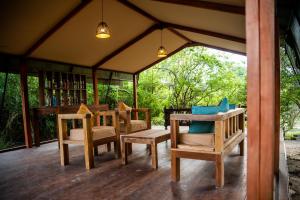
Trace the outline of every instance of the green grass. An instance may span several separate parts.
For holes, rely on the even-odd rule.
[[[299,137],[300,133],[300,130],[298,129],[293,129],[295,130],[288,131],[285,136],[285,140],[295,140],[298,135]]]

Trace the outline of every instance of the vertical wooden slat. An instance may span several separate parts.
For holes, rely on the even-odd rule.
[[[85,159],[86,169],[90,169],[94,167],[94,163],[93,148],[93,141],[91,129],[91,115],[89,114],[85,114],[87,115],[83,118],[83,122],[84,138],[84,145]]]
[[[67,138],[67,121],[62,119],[58,117],[58,121],[59,137],[58,136],[59,140],[60,152],[61,165],[63,166],[69,164],[69,155],[68,144],[64,144],[63,141],[63,140]]]
[[[31,148],[32,146],[32,140],[30,122],[30,114],[29,107],[28,94],[27,75],[27,66],[26,64],[22,62],[20,66],[20,85],[22,101],[22,107],[23,123],[25,140],[25,144],[27,148]]]
[[[179,138],[179,121],[175,120],[171,120],[170,122],[171,126],[171,147],[173,148],[177,148],[177,146]]]
[[[138,108],[138,83],[137,76],[139,75],[134,74],[133,77],[133,106],[134,108]],[[138,117],[138,112],[135,112],[134,115],[134,119],[136,119],[137,121]]]
[[[248,118],[248,142],[247,181],[247,200],[266,200],[273,199],[273,182],[274,178],[273,174],[274,162],[274,130],[275,125],[274,121],[275,105],[274,85],[275,81],[274,70],[274,0],[248,0],[246,3],[246,28],[248,67],[248,85],[247,96]]]

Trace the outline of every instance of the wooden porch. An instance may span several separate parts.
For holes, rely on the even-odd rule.
[[[213,162],[196,160],[182,159],[181,170],[181,182],[171,182],[170,141],[167,143],[163,142],[158,145],[159,160],[159,167],[157,171],[153,170],[151,166],[151,156],[148,155],[145,145],[133,144],[133,153],[128,165],[124,166],[121,165],[121,160],[114,158],[113,152],[105,153],[95,157],[95,168],[89,171],[85,169],[84,162],[84,154],[83,147],[74,145],[70,146],[70,165],[61,168],[59,161],[59,150],[56,142],[43,145],[38,148],[24,149],[0,154],[0,199],[109,199],[193,199],[216,199],[220,200],[225,199],[237,200],[246,199],[246,164],[247,156],[240,157],[238,147],[228,156],[225,159],[225,184],[223,189],[216,189],[215,184],[215,166]],[[106,150],[99,148],[99,152],[103,152]]]

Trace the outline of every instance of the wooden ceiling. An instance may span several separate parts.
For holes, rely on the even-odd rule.
[[[245,9],[243,0],[215,0],[211,1],[195,0],[184,1],[180,0],[104,0],[104,20],[110,27],[112,34],[110,39],[103,40],[95,37],[96,27],[100,19],[101,4],[99,0],[70,0],[66,1],[56,0],[48,1],[30,0],[24,1],[20,0],[0,1],[0,52],[17,55],[24,57],[74,64],[95,69],[103,69],[131,73],[138,73],[162,60],[156,56],[157,50],[160,45],[160,29],[163,29],[163,44],[171,55],[188,46],[200,45],[245,55]]]

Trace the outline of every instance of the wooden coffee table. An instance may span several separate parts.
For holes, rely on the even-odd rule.
[[[127,157],[128,159],[128,154],[127,147],[126,143],[131,143],[146,144],[151,145],[152,166],[155,169],[159,168],[158,167],[157,146],[157,144],[161,142],[166,141],[171,138],[170,137],[170,131],[166,130],[160,130],[150,129],[152,130],[147,130],[129,134],[127,135],[121,135],[121,144],[122,164],[125,165],[128,163]]]

